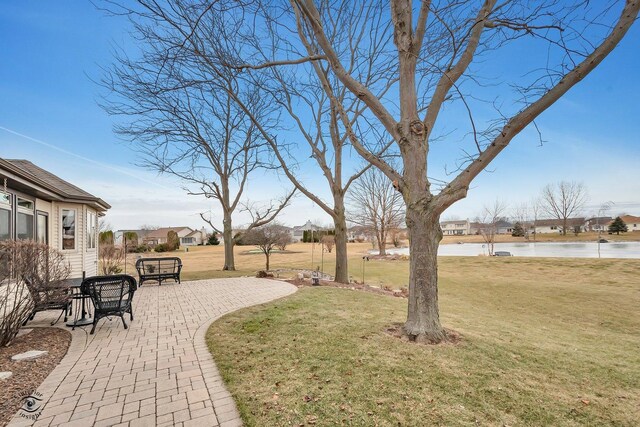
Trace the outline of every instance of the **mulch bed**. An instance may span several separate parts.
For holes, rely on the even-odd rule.
[[[10,371],[14,374],[8,380],[0,380],[0,426],[5,426],[13,417],[23,403],[23,399],[38,388],[44,380],[66,354],[71,342],[71,335],[68,331],[57,328],[34,328],[31,332],[17,338],[7,347],[0,347],[0,372]],[[38,350],[49,351],[46,355],[33,360],[17,362],[12,361],[10,357],[30,350]]]

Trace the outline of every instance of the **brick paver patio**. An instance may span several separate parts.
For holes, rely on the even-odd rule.
[[[134,320],[125,331],[119,318],[101,321],[94,335],[88,335],[90,328],[76,328],[68,353],[38,389],[43,397],[44,408],[36,422],[27,421],[17,413],[9,426],[27,425],[46,426],[174,426],[239,426],[241,421],[233,400],[224,385],[204,341],[206,330],[213,321],[226,313],[245,307],[266,302],[295,292],[295,286],[279,281],[250,278],[234,278],[184,282],[180,285],[169,283],[161,285],[145,284],[134,296]],[[57,313],[38,313],[31,326],[46,326]]]

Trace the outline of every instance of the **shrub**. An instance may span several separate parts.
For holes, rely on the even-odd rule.
[[[127,251],[128,252],[132,252],[132,248],[134,248],[138,246],[138,236],[136,232],[130,231],[128,232],[124,232],[123,235],[123,241],[126,247]]]
[[[176,232],[172,230],[169,230],[167,234],[167,241],[166,245],[168,249],[166,250],[170,251],[173,251],[179,249],[180,245],[180,240]]]
[[[512,236],[515,237],[524,237],[526,233],[521,223],[520,222],[516,222],[514,225],[512,232]]]
[[[151,251],[151,247],[149,245],[145,244],[141,244],[134,248],[132,248],[130,252],[139,253],[143,253]]]
[[[0,245],[0,346],[6,346],[13,340],[22,324],[31,313],[33,302],[24,278],[28,278],[35,283],[41,283],[45,286],[58,283],[68,278],[71,269],[62,254],[46,245],[30,241],[2,241]]]
[[[233,238],[235,242],[235,245],[242,246],[248,244],[243,241],[243,232],[237,232],[234,236]]]
[[[256,277],[259,278],[273,278],[274,276],[274,275],[263,270],[261,270],[257,272]]]
[[[100,266],[103,275],[110,275],[122,273],[122,268],[121,266],[124,260],[124,248],[119,246],[104,244],[106,245],[100,245],[99,250],[99,256]]]
[[[155,246],[154,251],[160,253],[164,252],[168,252],[172,250],[168,243],[163,243]]]
[[[217,233],[211,233],[213,234],[209,235],[207,242],[208,245],[219,245],[220,243],[220,242],[216,234]]]
[[[114,236],[113,231],[109,230],[108,231],[104,231],[99,233],[99,241],[100,245],[105,245],[114,244]]]
[[[333,248],[335,244],[335,236],[333,235],[323,235],[321,241],[322,245],[323,245],[325,250],[329,253],[331,253]]]

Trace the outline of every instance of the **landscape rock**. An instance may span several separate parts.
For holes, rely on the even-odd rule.
[[[12,376],[12,372],[6,371],[8,372],[0,372],[0,380],[4,380],[8,379]]]
[[[35,359],[43,356],[47,354],[48,353],[47,351],[32,350],[12,356],[11,359],[14,361],[22,361]]]

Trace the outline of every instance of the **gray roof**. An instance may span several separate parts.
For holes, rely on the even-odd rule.
[[[18,177],[32,184],[33,188],[39,187],[54,194],[67,201],[88,202],[92,202],[104,210],[108,210],[111,206],[99,198],[62,179],[55,175],[37,166],[28,160],[18,159],[0,159],[0,170],[4,169]]]

